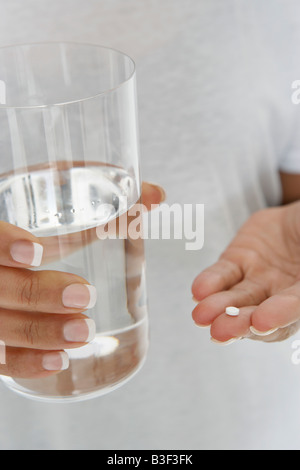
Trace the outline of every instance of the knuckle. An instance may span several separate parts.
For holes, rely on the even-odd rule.
[[[38,341],[39,337],[39,330],[38,323],[34,321],[29,321],[24,324],[22,334],[23,332],[23,337],[26,340],[27,344],[33,345]]]
[[[33,379],[41,377],[41,373],[39,365],[40,361],[38,360],[38,356],[33,349],[24,349],[24,350],[17,348],[9,347],[7,351],[6,359],[7,359],[5,366],[1,366],[1,375],[2,375],[14,378],[29,379]]]
[[[37,307],[39,300],[40,295],[39,284],[39,279],[34,273],[30,273],[24,278],[20,287],[19,294],[19,299],[21,304],[33,308]]]

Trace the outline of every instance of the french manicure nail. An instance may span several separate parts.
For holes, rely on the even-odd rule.
[[[10,252],[13,260],[19,263],[36,267],[40,266],[42,261],[43,253],[43,246],[39,244],[24,240],[20,240],[13,243],[10,248]]]
[[[66,323],[64,327],[64,337],[66,341],[71,342],[88,343],[92,341],[95,337],[96,333],[96,327],[95,322],[91,319],[84,320],[73,320]]]
[[[242,338],[233,338],[227,341],[221,342],[223,341],[219,341],[212,337],[211,340],[213,343],[226,346],[227,345],[233,344],[235,342],[241,339]]]
[[[277,331],[278,331],[278,328],[276,328],[269,330],[265,332],[260,331],[256,329],[252,326],[250,326],[250,330],[254,335],[259,336],[268,336],[272,334]]]
[[[60,371],[67,370],[69,366],[69,358],[67,353],[65,352],[53,352],[44,355],[43,358],[42,364],[44,369],[48,371]]]
[[[152,183],[149,183],[155,190],[159,192],[161,197],[160,202],[161,203],[163,203],[166,199],[166,193],[164,189],[162,187]]]
[[[203,325],[195,323],[195,326],[201,329],[206,329],[210,327],[212,325]]]
[[[77,308],[90,309],[94,307],[96,303],[97,299],[97,292],[95,287],[90,285],[80,284],[72,284],[65,288],[62,297],[62,301],[64,306],[68,308]]]

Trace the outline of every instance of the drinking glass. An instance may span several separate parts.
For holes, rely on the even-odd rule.
[[[140,369],[146,357],[148,345],[148,319],[145,280],[144,248],[142,239],[131,238],[127,231],[126,236],[99,237],[99,230],[114,220],[120,221],[140,201],[141,193],[139,162],[139,146],[136,99],[136,74],[134,60],[119,51],[96,45],[68,43],[41,43],[0,48],[0,219],[27,230],[42,240],[46,262],[38,269],[68,272],[81,276],[97,289],[98,301],[95,307],[86,314],[95,321],[97,329],[96,339],[84,347],[67,350],[71,363],[68,370],[44,379],[30,379],[2,378],[9,388],[28,397],[46,401],[77,401],[102,395],[122,385]],[[134,218],[126,218],[127,223]]]

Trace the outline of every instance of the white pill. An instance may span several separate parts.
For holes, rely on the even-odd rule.
[[[239,308],[233,307],[231,306],[226,308],[226,314],[230,316],[234,316],[234,317],[239,315],[240,311]]]

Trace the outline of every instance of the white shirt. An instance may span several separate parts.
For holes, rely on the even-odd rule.
[[[52,405],[37,403],[15,395],[0,384],[0,449],[299,449],[300,415],[300,371],[291,361],[293,338],[279,344],[265,344],[243,340],[225,348],[211,343],[209,331],[196,328],[191,318],[193,306],[190,289],[194,276],[217,259],[242,223],[257,209],[280,203],[281,194],[278,169],[300,172],[298,126],[300,109],[291,102],[292,82],[300,78],[298,54],[299,2],[291,0],[227,0],[110,0],[64,0],[14,1],[0,0],[0,45],[49,40],[63,40],[96,43],[117,48],[131,55],[137,64],[142,170],[143,179],[157,183],[166,189],[168,203],[205,203],[205,243],[201,252],[185,251],[183,241],[147,241],[147,272],[151,334],[151,346],[146,364],[136,377],[119,390],[96,400],[70,405]]]

